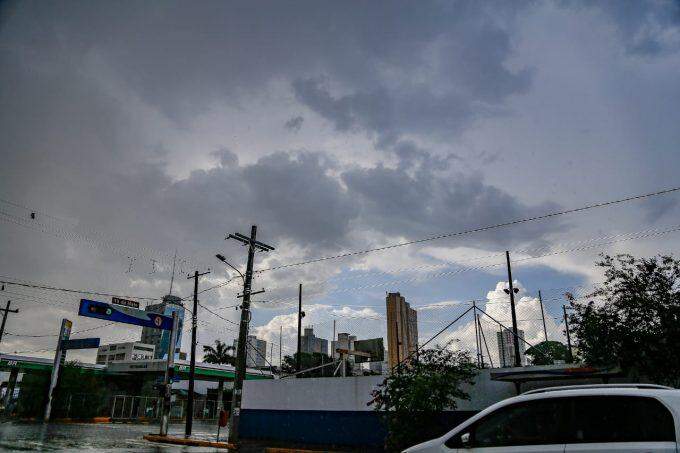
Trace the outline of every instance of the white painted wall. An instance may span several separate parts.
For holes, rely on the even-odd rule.
[[[367,402],[371,400],[371,393],[384,378],[381,376],[360,376],[362,377],[330,378],[309,378],[299,379],[291,378],[271,380],[244,381],[242,408],[247,409],[284,410],[366,411],[372,411],[374,406],[367,406]],[[515,395],[514,386],[510,383],[491,381],[489,377],[489,370],[483,370],[477,375],[475,385],[464,388],[471,396],[471,401],[459,401],[457,410],[481,410],[498,401]]]

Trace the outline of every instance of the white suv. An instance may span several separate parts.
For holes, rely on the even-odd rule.
[[[442,437],[408,448],[405,452],[429,453],[434,452],[578,452],[680,452],[677,441],[680,436],[680,391],[668,387],[640,384],[612,384],[556,387],[536,390],[496,403],[458,426]]]

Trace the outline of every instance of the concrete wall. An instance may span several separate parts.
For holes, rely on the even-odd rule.
[[[371,399],[371,393],[383,380],[383,376],[361,376],[342,378],[313,378],[297,379],[293,378],[244,382],[243,402],[241,406],[245,409],[272,410],[354,411],[372,411],[374,407],[366,405]],[[498,401],[515,395],[514,386],[510,383],[489,380],[489,370],[482,370],[476,377],[474,385],[464,387],[471,397],[469,401],[462,400],[458,402],[457,410],[472,411],[479,411]]]
[[[383,376],[363,376],[365,377],[288,379],[244,382],[241,427],[241,435],[245,438],[268,439],[298,443],[362,446],[381,449],[387,431],[381,419],[382,414],[366,404],[371,400],[371,393],[383,380]],[[477,375],[474,386],[466,386],[466,390],[471,396],[471,401],[459,401],[456,410],[442,414],[444,425],[452,428],[475,413],[498,401],[515,395],[514,384],[489,380],[489,370],[483,370]]]

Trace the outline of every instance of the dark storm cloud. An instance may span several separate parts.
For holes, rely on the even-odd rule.
[[[509,31],[499,26],[499,22],[490,20],[490,11],[484,8],[475,8],[465,3],[463,8],[443,11],[449,24],[433,22],[430,32],[434,34],[429,41],[417,41],[410,46],[420,47],[420,51],[412,55],[405,53],[400,60],[394,59],[382,62],[388,75],[381,77],[342,80],[344,94],[333,94],[331,79],[325,75],[295,79],[293,89],[298,100],[331,122],[339,132],[363,130],[376,137],[380,146],[391,145],[403,134],[418,134],[442,137],[451,137],[477,118],[502,113],[504,100],[510,95],[525,92],[530,86],[532,70],[525,68],[510,71],[507,64],[512,52]],[[368,71],[380,72],[379,65],[365,66]],[[466,14],[466,21],[460,22],[460,13]]]
[[[497,102],[508,95],[526,88],[528,80],[526,71],[512,72],[504,65],[511,51],[508,34],[501,24],[509,22],[523,4],[515,2],[512,9],[504,2],[355,2],[351,3],[303,1],[292,5],[279,2],[260,3],[257,7],[250,2],[204,2],[199,9],[191,2],[135,3],[126,8],[107,2],[34,3],[22,2],[8,4],[3,11],[11,18],[5,25],[4,43],[18,50],[30,43],[30,52],[65,53],[71,64],[78,64],[87,56],[97,56],[142,97],[160,108],[171,118],[185,120],[214,100],[260,91],[271,80],[304,80],[310,77],[330,76],[353,93],[353,106],[360,102],[357,98],[370,97],[357,109],[394,116],[396,112],[366,105],[375,100],[390,108],[403,108],[408,101],[412,104],[413,115],[402,114],[415,121],[422,113],[429,115],[420,124],[425,124],[444,113],[440,125],[448,128],[456,114],[446,114],[448,109],[460,112],[468,119],[472,101]],[[424,86],[433,82],[442,85],[444,92],[440,96]],[[405,94],[392,100],[387,91],[396,88]],[[406,117],[394,123],[394,128],[405,126]],[[406,79],[396,87],[389,79]]]
[[[284,125],[284,127],[288,130],[292,132],[298,132],[301,128],[304,121],[303,117],[298,115],[289,119]]]
[[[459,231],[545,213],[556,210],[560,207],[553,203],[546,203],[536,206],[527,206],[505,192],[484,182],[481,175],[465,173],[460,171],[444,172],[450,163],[431,157],[423,150],[415,162],[410,156],[409,164],[403,163],[396,168],[389,168],[379,165],[373,168],[356,168],[345,172],[341,177],[362,208],[360,220],[365,228],[374,229],[389,235],[404,235],[407,231],[406,238],[429,236],[433,231],[442,232]],[[566,227],[558,222],[549,224],[535,224],[519,229],[505,230],[503,235],[473,235],[457,241],[456,245],[498,247],[520,242],[536,242],[541,240],[548,231],[555,232]],[[408,149],[403,143],[398,146]]]

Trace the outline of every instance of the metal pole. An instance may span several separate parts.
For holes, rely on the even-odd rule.
[[[4,407],[5,415],[10,416],[11,414],[11,408],[10,410],[11,401],[16,385],[17,380],[19,372],[19,367],[11,369],[7,387],[7,392],[4,399]]]
[[[168,430],[169,418],[171,406],[171,397],[172,383],[174,375],[174,362],[175,344],[177,336],[178,324],[178,313],[173,311],[172,315],[173,321],[173,326],[170,335],[167,353],[167,359],[164,380],[164,391],[161,411],[162,409],[160,428],[160,436],[167,436]]]
[[[568,346],[567,362],[570,363],[574,362],[573,361],[572,348],[570,337],[569,326],[568,318],[566,310],[567,306],[563,305],[563,309],[565,326],[567,340]]]
[[[539,302],[541,310],[542,321],[543,323],[545,340],[546,342],[548,341],[548,337],[546,325],[544,310],[544,306],[543,305],[541,292],[539,289],[538,294]]]
[[[257,233],[257,225],[251,226],[251,234],[248,243],[248,255],[246,273],[244,281],[242,310],[237,348],[237,367],[233,390],[231,414],[229,426],[229,442],[235,444],[238,442],[238,429],[240,417],[243,383],[246,372],[246,350],[250,316],[250,298],[256,237]]]
[[[480,365],[480,345],[478,329],[477,322],[476,306],[476,302],[474,300],[472,301],[473,305],[473,318],[475,326],[475,330],[476,350],[477,362],[478,368]]]
[[[494,367],[493,362],[492,356],[491,356],[487,341],[486,340],[482,324],[481,325],[481,320],[479,314],[478,316],[478,321],[480,332],[486,348],[487,354],[489,358],[490,366],[492,368]]]
[[[51,411],[51,407],[54,390],[57,384],[60,370],[65,352],[61,347],[62,341],[69,338],[72,325],[71,321],[64,318],[62,321],[56,347],[48,393],[47,401],[44,414],[44,422],[49,422]]]
[[[476,327],[478,327],[480,333],[479,336],[479,351],[480,367],[483,368],[485,367],[483,350],[482,347],[482,342],[483,334],[481,325],[480,320],[480,315],[476,314],[475,318]]]
[[[296,371],[301,371],[301,339],[302,313],[302,285],[300,282],[299,287],[299,296],[298,317],[298,321],[297,344],[297,350],[296,367]]]
[[[520,367],[522,366],[520,354],[520,350],[518,337],[518,333],[517,320],[515,306],[514,292],[511,268],[509,251],[506,251],[506,256],[508,276],[509,286],[509,291],[511,306],[511,310],[513,330],[514,361],[514,367]]]

